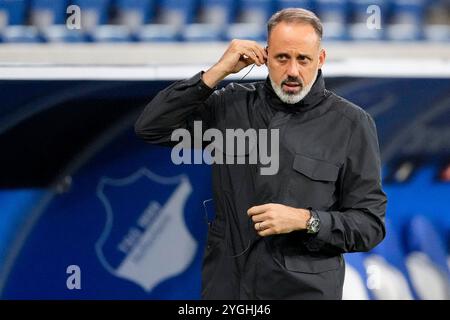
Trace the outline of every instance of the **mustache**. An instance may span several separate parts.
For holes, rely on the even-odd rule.
[[[304,86],[302,80],[298,79],[300,78],[294,77],[289,77],[287,78],[281,82],[281,85],[283,85],[287,83],[299,85],[302,87]]]

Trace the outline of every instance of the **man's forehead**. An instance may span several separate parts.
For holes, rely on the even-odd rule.
[[[318,48],[320,42],[319,38],[314,29],[311,25],[304,23],[289,23],[281,22],[273,27],[268,42],[271,48],[279,50],[285,48],[295,49],[302,50],[309,50]]]

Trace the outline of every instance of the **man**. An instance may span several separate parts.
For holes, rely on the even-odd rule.
[[[387,200],[381,186],[379,148],[374,120],[364,110],[325,89],[321,68],[325,61],[325,50],[321,47],[322,29],[321,21],[311,12],[303,9],[285,9],[273,15],[268,23],[268,45],[266,49],[253,41],[233,40],[219,61],[206,72],[200,72],[190,79],[176,82],[158,94],[145,109],[135,125],[135,131],[144,140],[154,143],[169,143],[172,130],[179,128],[192,130],[194,120],[202,120],[203,129],[216,128],[223,132],[230,128],[279,129],[279,171],[274,175],[262,175],[258,169],[261,164],[213,164],[213,180],[216,217],[209,229],[207,245],[203,263],[202,298],[207,299],[341,299],[345,268],[342,253],[370,250],[385,237],[384,217]],[[269,73],[267,81],[248,84],[232,83],[220,90],[214,90],[215,86],[228,75],[238,72],[249,64],[267,65]]]

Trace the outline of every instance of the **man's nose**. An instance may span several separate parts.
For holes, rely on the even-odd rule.
[[[298,68],[297,63],[295,60],[291,60],[289,63],[287,71],[287,75],[290,77],[297,77],[299,76],[299,72]]]

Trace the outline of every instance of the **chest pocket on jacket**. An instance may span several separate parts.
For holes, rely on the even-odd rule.
[[[317,209],[325,209],[331,206],[335,200],[333,197],[336,187],[336,182],[338,178],[340,167],[332,163],[322,160],[312,158],[302,154],[296,154],[294,158],[292,168],[293,170],[289,178],[288,194],[288,198],[291,205],[299,207],[311,207]]]

